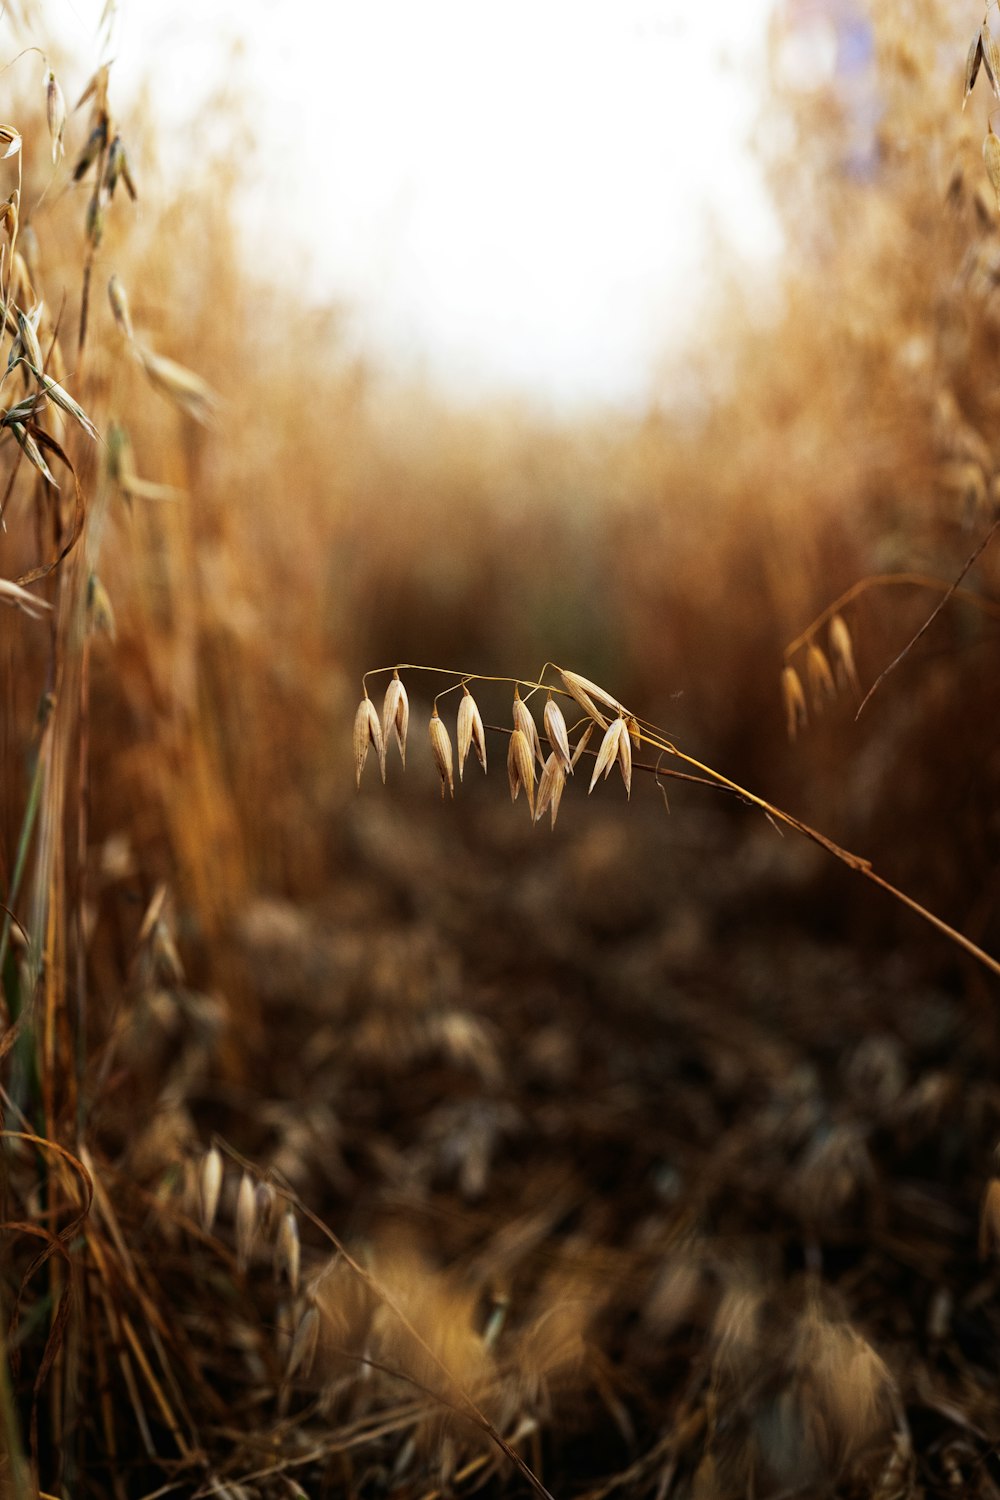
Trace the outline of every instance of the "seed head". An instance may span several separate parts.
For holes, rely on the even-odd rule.
[[[541,750],[540,739],[537,727],[529,709],[520,697],[517,687],[515,686],[513,709],[513,720],[515,728],[521,730],[540,766],[544,766],[544,757]]]
[[[789,739],[794,741],[799,729],[807,726],[808,718],[805,695],[799,675],[793,667],[787,665],[782,672],[781,683],[786,715],[786,722]]]
[[[444,799],[446,786],[452,798],[454,798],[453,757],[452,744],[446,727],[440,718],[435,704],[429,728],[433,756],[441,779],[441,794]]]
[[[822,649],[814,642],[810,642],[807,653],[807,673],[813,707],[817,714],[821,713],[826,700],[833,699],[837,693],[829,663]]]
[[[594,699],[616,715],[624,712],[620,704],[596,684],[578,674],[559,668],[560,675],[566,688],[587,714],[605,730],[608,726],[608,720],[596,706]]]
[[[117,275],[113,273],[108,284],[108,294],[110,304],[116,324],[125,337],[131,341],[133,333],[127,294],[125,289]]]
[[[470,748],[474,747],[480,764],[485,774],[487,767],[487,762],[484,725],[477,704],[463,683],[463,696],[459,707],[457,728],[458,742],[458,767],[460,780],[462,779],[464,767]]]
[[[206,1232],[210,1232],[215,1220],[221,1189],[223,1173],[223,1165],[220,1151],[214,1145],[206,1154],[203,1159],[199,1177],[199,1191],[202,1227]]]
[[[520,728],[515,728],[511,735],[508,750],[507,762],[508,778],[512,801],[516,802],[520,791],[523,786],[528,799],[530,816],[534,819],[534,803],[535,769],[534,760],[528,739]]]
[[[536,822],[542,818],[547,810],[551,810],[551,826],[554,830],[561,799],[566,782],[566,763],[558,751],[554,749],[546,761],[539,781],[534,816]]]
[[[47,122],[52,145],[52,160],[53,166],[64,151],[63,138],[67,116],[66,105],[62,90],[54,72],[49,69],[46,85],[46,104]]]
[[[245,1270],[248,1264],[258,1226],[256,1192],[254,1183],[249,1173],[243,1172],[238,1192],[235,1224],[236,1230],[237,1261],[239,1269]]]
[[[394,734],[404,769],[409,713],[408,699],[405,688],[399,676],[398,671],[394,671],[385,693],[382,716],[382,733],[387,751],[390,728]]]
[[[289,1378],[301,1370],[303,1377],[308,1377],[315,1357],[319,1332],[319,1312],[313,1304],[308,1307],[296,1328],[288,1361],[287,1374]]]
[[[572,757],[571,769],[575,770],[578,763],[585,751],[593,733],[595,723],[591,722],[583,730],[574,749]]]
[[[572,759],[569,744],[567,726],[560,706],[549,693],[544,709],[543,720],[546,733],[551,747],[561,758],[567,773],[572,773]]]
[[[606,731],[596,759],[589,790],[591,792],[602,774],[606,779],[616,762],[619,764],[627,792],[630,796],[631,774],[631,746],[626,721],[622,716],[613,720]]]
[[[378,756],[383,783],[385,782],[385,747],[380,720],[370,699],[366,693],[359,705],[355,716],[353,738],[356,774],[356,787],[360,788],[361,775],[367,758],[369,748],[374,747]]]
[[[856,694],[860,689],[854,659],[852,640],[847,626],[840,614],[836,614],[830,621],[829,630],[829,644],[835,672],[839,683],[849,685]]]
[[[298,1291],[300,1271],[300,1242],[297,1221],[292,1210],[286,1210],[280,1222],[277,1237],[274,1260],[275,1276],[285,1275],[293,1295]]]

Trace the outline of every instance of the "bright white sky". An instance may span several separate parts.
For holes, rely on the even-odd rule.
[[[424,370],[455,392],[520,391],[563,406],[585,401],[641,402],[658,359],[674,350],[696,315],[711,234],[757,263],[775,252],[779,236],[746,142],[758,105],[769,0],[716,7],[701,0],[278,0],[204,0],[197,8],[168,0],[121,0],[112,42],[114,95],[120,110],[131,86],[148,80],[175,130],[226,77],[249,104],[259,139],[257,187],[269,197],[268,225],[284,222],[306,247],[310,293],[350,304],[356,336],[386,368]],[[96,63],[98,0],[53,0],[48,13],[74,56]],[[248,203],[248,222],[261,223],[260,199]],[[243,45],[237,59],[226,39]]]

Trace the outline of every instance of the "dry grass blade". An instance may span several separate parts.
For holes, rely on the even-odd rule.
[[[446,787],[453,799],[454,792],[453,753],[451,740],[446,727],[440,717],[435,703],[429,726],[429,732],[433,756],[441,779],[441,794],[444,799]]]
[[[527,738],[521,729],[515,728],[510,736],[507,759],[508,780],[512,802],[516,802],[523,786],[528,799],[530,816],[534,821],[535,787],[535,761]]]
[[[956,592],[963,580],[993,539],[1000,524],[1000,517],[993,523],[969,556],[958,575],[920,628],[878,677],[863,699],[854,718],[859,718],[867,704],[886,678],[896,669],[926,632]],[[997,141],[998,151],[1000,151],[1000,141]]]
[[[0,579],[0,600],[20,609],[31,618],[36,619],[40,618],[44,612],[51,609],[51,605],[46,601],[38,598],[11,580]]]
[[[561,757],[567,773],[572,773],[573,763],[568,737],[568,732],[564,716],[560,707],[550,694],[547,699],[544,710],[543,719],[546,734],[552,749]]]
[[[478,706],[466,687],[463,683],[463,694],[458,713],[457,729],[458,745],[458,768],[461,781],[465,762],[471,748],[475,748],[477,758],[484,772],[488,769],[484,726]]]

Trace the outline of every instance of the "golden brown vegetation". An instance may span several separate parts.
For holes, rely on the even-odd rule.
[[[810,88],[774,101],[770,149],[789,242],[777,302],[755,326],[739,286],[723,284],[703,350],[686,358],[684,403],[558,429],[514,408],[455,413],[425,391],[399,391],[342,353],[338,322],[253,279],[237,246],[229,164],[204,163],[179,190],[161,185],[149,123],[116,119],[113,68],[82,78],[29,13],[10,45],[12,91],[0,142],[4,380],[0,480],[0,1101],[3,1119],[0,1488],[11,1496],[201,1494],[554,1492],[579,1495],[994,1494],[996,1478],[997,1045],[992,974],[974,957],[997,953],[1000,752],[989,684],[997,645],[995,401],[1000,234],[990,181],[994,6],[971,52],[961,110],[962,37],[944,8],[916,0],[877,17],[864,151],[843,100]],[[546,654],[575,664],[542,690],[522,677],[491,729],[476,684]],[[433,704],[402,667],[352,714],[363,669],[406,658],[463,669]],[[934,933],[870,883],[869,860],[940,923]],[[383,797],[353,798],[370,758],[388,785]],[[491,795],[503,755],[518,814]],[[899,658],[858,720],[862,694]]]

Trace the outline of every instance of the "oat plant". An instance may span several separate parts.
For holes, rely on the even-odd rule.
[[[993,973],[1000,976],[1000,961],[877,872],[867,859],[844,848],[812,826],[683,750],[663,730],[639,717],[604,688],[572,670],[547,662],[536,680],[462,673],[451,669],[402,663],[365,672],[362,698],[355,715],[353,741],[356,783],[359,789],[368,754],[374,750],[384,783],[391,738],[395,740],[404,766],[410,703],[401,673],[423,673],[450,678],[452,682],[435,695],[429,727],[430,746],[443,797],[455,795],[456,752],[440,705],[450,694],[461,693],[455,726],[459,783],[473,746],[484,772],[487,768],[485,728],[507,737],[506,770],[512,803],[524,792],[531,822],[536,823],[548,813],[554,829],[565,788],[585,756],[589,772],[588,795],[616,770],[629,798],[635,770],[652,776],[666,799],[665,783],[670,780],[697,784],[737,799],[762,813],[776,829],[786,828],[803,837],[918,916]],[[507,684],[514,692],[510,727],[485,724],[469,686],[476,684]],[[831,647],[835,656],[837,674],[844,682],[857,683],[849,631],[838,612],[830,620]],[[791,729],[805,713],[805,698],[798,674],[786,667],[785,690]],[[814,690],[820,694],[834,691],[835,676],[819,647],[812,644]],[[380,714],[368,692],[368,681],[389,676]],[[541,730],[531,701],[542,699]],[[657,759],[635,760],[645,751]]]

